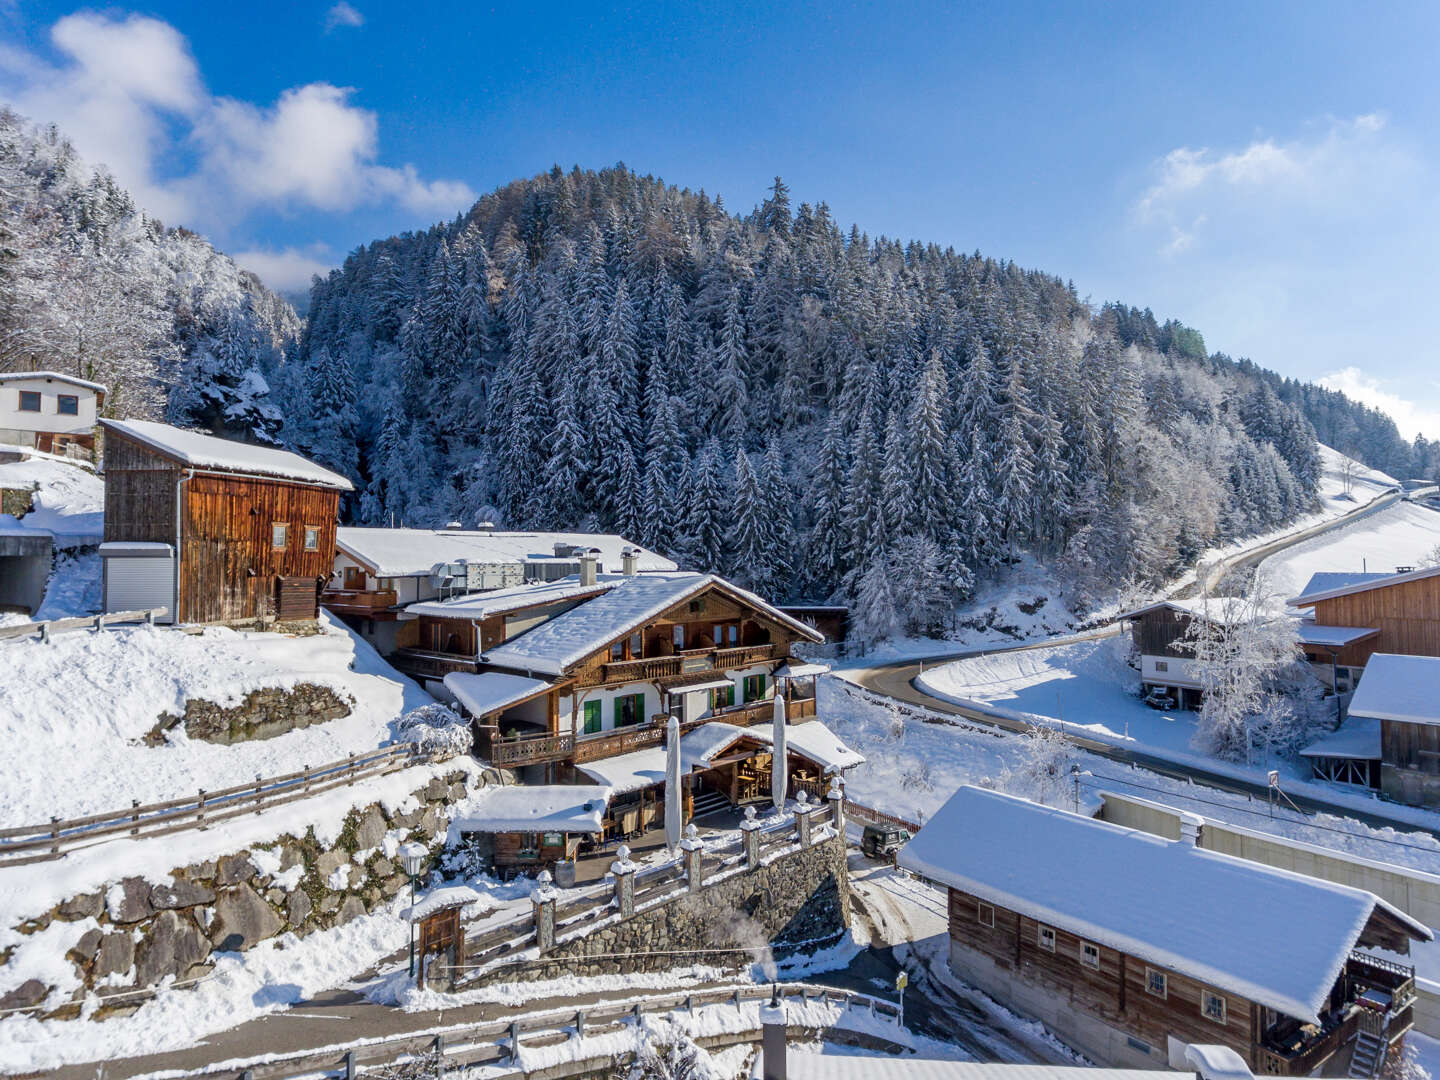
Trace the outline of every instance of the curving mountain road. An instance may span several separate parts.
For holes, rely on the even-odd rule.
[[[950,650],[866,668],[837,671],[837,675],[877,695],[1017,733],[1027,732],[1031,726],[1010,716],[980,708],[959,705],[934,696],[914,684],[925,665],[982,655],[1038,649],[1115,636],[1123,630],[1119,622],[1081,632],[1014,644],[971,647]],[[1281,550],[1347,526],[1401,501],[1401,494],[1393,489],[1351,512],[1203,565],[1197,573],[1200,581],[1188,581],[1167,594],[1175,599],[1194,595],[1203,585],[1211,589],[1231,571],[1255,565]],[[1138,749],[1120,747],[1066,731],[1066,737],[1076,746],[1122,764],[1133,765],[1167,776],[1241,794],[1269,796],[1265,784],[1246,781],[1224,773],[1182,763]],[[1362,811],[1309,796],[1288,794],[1300,809],[1341,814],[1377,827],[1397,827],[1416,831],[1419,826],[1381,811]]]

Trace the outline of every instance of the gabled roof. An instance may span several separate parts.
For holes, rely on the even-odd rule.
[[[1372,941],[1372,918],[1415,939],[1430,940],[1429,929],[1371,893],[1200,848],[1185,840],[1173,841],[985,789],[965,785],[935,814],[898,856],[902,867],[1049,925],[1303,1020],[1316,1022],[1354,946]]]
[[[337,532],[337,548],[368,568],[376,577],[398,577],[428,574],[435,564],[465,559],[475,562],[534,564],[574,561],[579,556],[555,556],[556,544],[597,550],[600,570],[618,573],[623,569],[622,553],[627,547],[637,552],[640,572],[673,571],[678,568],[673,561],[615,534],[543,532],[511,532],[488,530],[340,527]]]
[[[1133,620],[1153,613],[1170,612],[1177,616],[1206,619],[1223,625],[1233,620],[1224,603],[1225,597],[1208,597],[1210,598],[1173,599],[1161,601],[1117,615],[1117,620]]]
[[[0,382],[17,381],[36,379],[62,382],[79,388],[91,390],[97,393],[97,401],[102,405],[107,391],[106,385],[89,381],[54,371],[44,370],[44,371],[0,373]]]
[[[1440,658],[1434,657],[1376,653],[1371,656],[1355,690],[1348,710],[1351,717],[1369,717],[1373,719],[1432,725],[1440,725]]]
[[[612,789],[604,786],[584,785],[506,785],[487,787],[457,805],[451,826],[461,832],[538,832],[601,833],[604,813],[612,796]]]
[[[453,599],[424,601],[408,605],[405,609],[406,615],[422,615],[434,617],[473,620],[550,604],[561,601],[598,596],[612,588],[615,582],[609,577],[598,580],[596,585],[582,585],[578,577],[573,575],[553,582],[528,584],[464,595]]]
[[[102,427],[142,443],[182,465],[195,468],[282,479],[347,491],[353,490],[353,486],[347,478],[289,451],[243,443],[151,421],[101,419]]]
[[[495,666],[547,674],[560,674],[589,655],[632,632],[689,597],[713,586],[813,641],[825,640],[817,630],[792,618],[759,597],[715,575],[690,572],[675,572],[622,576],[607,575],[599,580],[610,586],[604,593],[580,604],[487,652],[482,659]]]
[[[1306,607],[1320,601],[1424,579],[1440,574],[1440,565],[1401,573],[1338,575],[1318,574],[1313,576],[1302,594],[1288,601],[1291,607]],[[1328,587],[1315,588],[1318,578],[1351,579],[1349,583],[1332,585]]]
[[[452,672],[444,675],[443,684],[468,711],[473,716],[479,718],[524,702],[549,691],[554,685],[548,681],[500,672],[487,672],[476,674],[464,672]]]

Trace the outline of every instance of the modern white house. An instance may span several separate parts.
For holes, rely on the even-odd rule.
[[[16,445],[53,453],[70,453],[72,448],[88,453],[94,450],[94,429],[107,392],[103,385],[51,371],[0,373],[0,444]]]

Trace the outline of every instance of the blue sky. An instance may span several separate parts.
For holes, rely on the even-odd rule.
[[[560,164],[601,167],[621,160],[643,173],[722,195],[732,210],[750,209],[779,173],[797,201],[827,201],[838,219],[871,232],[975,249],[1072,278],[1083,297],[1123,300],[1198,326],[1211,346],[1293,375],[1329,382],[1390,410],[1406,432],[1440,436],[1440,349],[1430,328],[1440,221],[1440,95],[1431,70],[1440,6],[1429,4],[842,4],[644,4],[602,11],[597,5],[311,3],[179,4],[95,8],[12,0],[0,3],[0,96],[34,119],[59,122],[89,159],[104,162],[164,221],[198,228],[280,288],[291,289],[362,242],[449,216],[495,185]]]

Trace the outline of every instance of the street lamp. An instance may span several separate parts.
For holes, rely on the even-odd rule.
[[[401,846],[398,851],[403,871],[409,876],[411,889],[409,971],[411,979],[415,977],[415,919],[414,914],[416,902],[416,879],[422,868],[428,855],[428,850],[424,845],[411,841]]]

